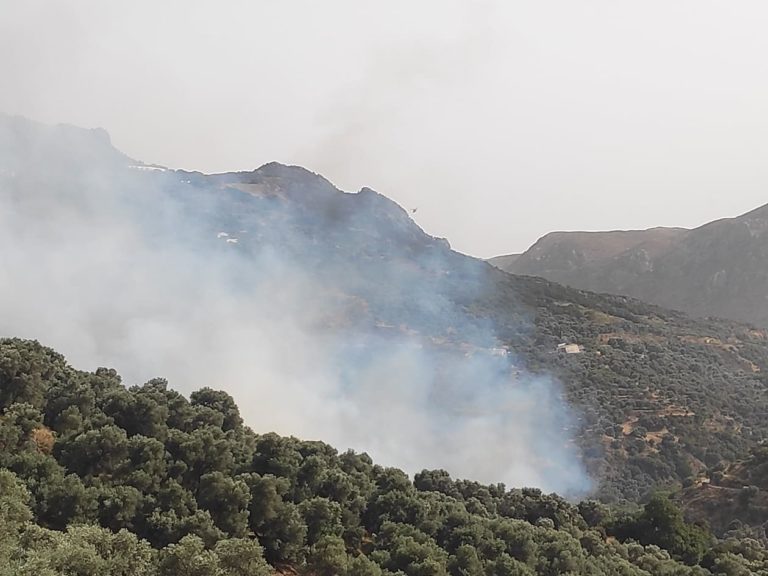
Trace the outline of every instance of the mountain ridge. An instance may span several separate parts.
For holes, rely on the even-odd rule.
[[[763,325],[768,324],[768,240],[768,204],[736,217],[720,219],[690,230],[682,229],[654,228],[642,231],[552,233],[544,237],[512,262],[492,258],[492,262],[510,273],[542,276],[567,285],[599,292],[628,295],[669,308],[678,309],[699,317],[716,316]],[[633,242],[621,244],[629,235],[633,237]]]

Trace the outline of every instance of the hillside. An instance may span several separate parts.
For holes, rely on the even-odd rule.
[[[663,253],[675,242],[685,237],[689,231],[678,228],[654,228],[645,230],[593,232],[552,232],[539,239],[532,247],[522,254],[492,258],[489,262],[503,270],[517,274],[539,276],[558,282],[588,289],[580,285],[591,281],[590,272],[597,268],[608,266],[623,258],[630,251],[641,254],[647,254],[649,258],[654,258]]]
[[[764,331],[730,321],[699,320],[624,297],[593,294],[532,277],[509,275],[483,262],[454,252],[445,240],[428,236],[392,201],[369,189],[347,194],[309,170],[272,163],[248,172],[208,175],[147,166],[116,151],[102,132],[48,127],[16,119],[0,124],[3,144],[24,142],[0,161],[0,239],[5,247],[6,282],[0,282],[0,335],[44,338],[78,360],[119,367],[132,385],[162,374],[172,378],[185,393],[214,383],[230,392],[243,407],[245,419],[262,430],[282,430],[364,450],[414,473],[420,467],[447,468],[457,476],[518,486],[533,484],[572,495],[594,494],[606,501],[643,501],[658,486],[674,486],[709,469],[736,461],[768,435],[766,383],[768,340]]]
[[[237,405],[227,393],[204,387],[185,398],[160,379],[126,389],[115,370],[80,371],[70,367],[62,356],[34,341],[0,339],[0,574],[4,576],[34,574],[53,576],[265,576],[276,573],[327,576],[554,576],[559,574],[644,576],[666,574],[691,576],[766,573],[768,554],[749,540],[716,542],[703,527],[684,523],[680,512],[665,497],[656,497],[640,510],[618,513],[591,500],[575,504],[535,489],[508,489],[503,485],[454,480],[444,470],[422,470],[411,479],[400,470],[376,465],[367,454],[340,452],[325,443],[254,432],[244,424]]]
[[[523,254],[511,261],[502,256],[491,261],[509,273],[539,276],[574,287],[600,292],[622,294],[701,317],[714,316],[768,326],[768,301],[765,297],[768,286],[768,236],[764,233],[768,228],[768,205],[735,218],[722,219],[691,230],[668,228],[656,228],[642,231],[588,232],[558,232],[546,235]]]
[[[509,254],[492,258],[488,260],[491,264],[503,270],[504,270],[508,267],[511,267],[514,263],[520,256],[520,254]]]
[[[768,517],[768,446],[762,445],[753,450],[748,457],[725,467],[718,467],[683,490],[680,496],[680,502],[689,518],[699,521],[705,520],[720,537],[748,537],[758,539],[764,544],[768,543],[768,535],[766,531],[766,521]]]

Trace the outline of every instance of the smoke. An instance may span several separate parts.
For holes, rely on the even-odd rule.
[[[160,375],[185,394],[206,385],[232,393],[249,425],[258,432],[274,431],[368,452],[378,463],[397,466],[413,473],[425,468],[444,468],[455,476],[516,486],[531,485],[566,494],[583,494],[591,486],[565,429],[573,421],[556,382],[524,373],[514,356],[500,347],[492,320],[469,313],[473,303],[490,291],[487,265],[451,252],[444,242],[425,235],[398,206],[369,190],[344,195],[316,174],[272,164],[250,173],[215,176],[147,169],[114,150],[103,132],[40,125],[19,119],[0,117],[0,335],[34,338],[63,352],[76,367],[115,366],[129,386]]]

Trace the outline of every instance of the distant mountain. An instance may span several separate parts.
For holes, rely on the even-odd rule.
[[[655,257],[662,253],[674,242],[687,234],[688,230],[677,228],[655,228],[650,230],[591,232],[552,232],[539,239],[531,248],[522,254],[496,257],[489,260],[492,264],[505,270],[520,274],[567,278],[583,272],[586,280],[586,268],[599,267],[608,265],[630,250],[643,250],[651,257]]]
[[[229,364],[268,365],[272,358],[261,354],[259,330],[271,331],[279,342],[294,323],[310,330],[311,338],[287,345],[287,373],[308,362],[306,403],[298,392],[290,402],[307,408],[296,420],[310,418],[323,379],[313,377],[327,359],[341,385],[331,393],[360,403],[346,405],[327,429],[359,413],[355,427],[375,423],[370,442],[383,438],[401,452],[422,440],[416,432],[404,439],[395,435],[427,419],[418,432],[435,433],[435,453],[491,456],[511,470],[528,464],[529,455],[553,463],[552,474],[570,488],[580,488],[578,466],[560,456],[574,452],[585,461],[601,498],[640,500],[657,487],[673,485],[743,457],[768,435],[766,379],[768,372],[768,333],[729,320],[700,320],[623,296],[600,295],[534,277],[509,275],[482,261],[454,252],[445,240],[427,235],[398,204],[369,189],[347,194],[307,169],[271,163],[252,171],[212,175],[168,169],[134,161],[113,148],[104,132],[41,125],[7,116],[0,123],[0,241],[0,336],[36,337],[73,355],[88,351],[100,357],[133,359],[147,346],[151,357],[171,357],[170,370],[190,363],[196,369],[182,373],[191,378],[222,354]],[[608,263],[623,262],[628,274],[642,275],[632,256],[682,283],[710,273],[710,260],[729,268],[712,286],[725,289],[736,283],[728,257],[739,245],[758,267],[761,214],[690,231],[662,229],[640,233],[553,235],[541,244],[563,261],[594,265],[596,275]],[[271,395],[250,397],[242,406],[265,404],[275,410],[271,394],[281,386],[259,372],[242,386],[267,385]],[[709,258],[671,274],[688,251]],[[520,421],[535,423],[522,439],[509,432]],[[398,399],[398,420],[381,420],[393,398]],[[225,385],[234,385],[235,372],[213,373]],[[519,265],[535,261],[533,249],[518,259]],[[561,411],[563,399],[574,409],[575,419]],[[490,431],[478,441],[466,441],[476,430]],[[194,348],[185,343],[193,336],[205,344]],[[579,238],[578,250],[564,241]]]
[[[75,166],[89,167],[95,170],[113,169],[137,163],[112,146],[109,134],[104,129],[98,128],[89,130],[66,124],[61,124],[54,126],[30,121],[22,117],[0,114],[0,176],[10,177],[18,173],[28,174],[33,170],[44,170],[47,176],[59,175]]]
[[[640,231],[588,232],[557,232],[546,235],[519,257],[510,260],[503,256],[490,260],[493,264],[510,273],[537,276],[578,288],[601,292],[625,295],[701,317],[714,316],[749,322],[768,327],[768,204],[739,217],[719,220],[692,230],[673,228],[657,228]]]
[[[495,266],[504,270],[514,265],[514,264],[519,258],[521,254],[510,254],[496,257],[489,259],[489,262]]]

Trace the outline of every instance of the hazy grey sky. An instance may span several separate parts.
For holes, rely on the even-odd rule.
[[[107,128],[117,148],[140,160],[206,172],[251,169],[271,160],[304,165],[350,191],[369,185],[409,208],[418,207],[415,219],[431,234],[448,237],[455,249],[480,256],[523,250],[545,232],[557,229],[637,228],[658,225],[694,226],[715,218],[736,215],[768,201],[768,3],[763,0],[485,0],[387,0],[271,0],[211,1],[0,0],[0,111],[41,120]]]

